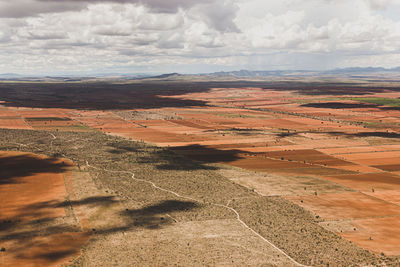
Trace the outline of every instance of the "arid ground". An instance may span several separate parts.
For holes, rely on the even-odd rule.
[[[322,81],[306,82],[292,81],[270,82],[200,82],[151,80],[126,82],[28,83],[0,82],[0,246],[0,266],[205,266],[399,266],[400,260],[400,85],[392,83]]]

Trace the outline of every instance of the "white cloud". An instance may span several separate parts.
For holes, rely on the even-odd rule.
[[[196,71],[201,66],[212,68],[222,68],[278,69],[285,68],[330,68],[361,64],[369,64],[389,67],[398,65],[394,59],[399,58],[400,36],[400,14],[392,11],[400,9],[400,5],[392,0],[283,0],[279,1],[265,0],[207,0],[203,1],[185,0],[153,0],[149,1],[133,0],[119,0],[115,1],[101,0],[84,1],[72,0],[18,0],[12,1],[0,0],[0,67],[0,72],[43,72],[50,71],[110,69],[159,70],[170,72],[177,70]]]
[[[376,9],[383,9],[387,8],[387,7],[391,1],[392,0],[367,0],[369,5],[373,8]]]
[[[190,11],[189,15],[193,18],[197,20],[201,21],[221,32],[239,32],[239,30],[234,22],[238,10],[238,6],[232,1],[215,1],[210,3],[202,4],[198,5]]]

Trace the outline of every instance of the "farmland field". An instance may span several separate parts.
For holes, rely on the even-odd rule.
[[[258,81],[222,82],[152,81],[65,83],[0,83],[0,201],[0,247],[6,248],[1,258],[6,265],[27,264],[42,266],[69,264],[76,266],[163,266],[167,265],[254,266],[312,266],[400,265],[400,130],[399,87],[387,84],[303,82],[265,82]]]

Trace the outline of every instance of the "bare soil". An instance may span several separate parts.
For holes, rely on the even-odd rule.
[[[74,161],[80,169],[80,179],[72,179],[73,192],[69,191],[78,202],[72,206],[76,214],[87,215],[87,229],[92,228],[92,237],[83,250],[82,255],[74,262],[75,266],[140,265],[185,265],[189,264],[210,265],[273,265],[288,266],[292,263],[282,254],[240,224],[232,210],[211,203],[226,205],[236,209],[244,222],[296,260],[304,264],[341,266],[376,264],[382,264],[397,261],[393,258],[379,257],[354,245],[319,226],[314,215],[280,197],[263,197],[252,191],[230,181],[219,174],[216,166],[191,161],[160,148],[98,133],[75,133],[53,132],[57,139],[53,140],[47,132],[11,130],[1,130],[0,150],[22,150],[45,154],[59,154]],[[152,182],[163,188],[176,192],[185,197],[181,198],[153,187],[148,183],[132,180],[129,173],[110,172],[103,169],[115,171],[133,171],[136,178]],[[29,144],[23,147],[10,144],[10,139],[22,144]],[[92,166],[100,169],[88,167],[86,161]],[[197,200],[191,202],[186,196]]]
[[[80,223],[72,212],[64,181],[64,173],[70,172],[73,166],[72,162],[62,159],[50,158],[29,153],[13,152],[6,152],[0,151],[0,199],[1,203],[0,210],[0,246],[5,249],[0,256],[2,266],[56,266],[63,265],[79,256],[83,245],[88,241],[89,235],[81,230]]]
[[[73,174],[63,173],[69,207],[61,217],[76,228],[74,233],[92,234],[81,256],[72,264],[77,266],[144,265],[274,265],[287,266],[296,262],[316,266],[399,265],[398,258],[381,255],[397,256],[398,196],[400,127],[399,112],[396,108],[376,105],[368,106],[355,100],[354,96],[400,98],[399,88],[387,84],[376,86],[372,84],[312,83],[298,81],[281,82],[177,82],[69,83],[0,83],[0,128],[21,129],[35,129],[40,131],[0,130],[0,150],[32,152],[54,158],[70,158],[77,166]],[[34,236],[38,244],[57,234],[58,240],[68,240],[70,230],[51,231],[55,225],[40,222],[40,236]],[[34,227],[25,223],[12,229],[21,232]],[[10,203],[4,208],[13,218],[18,216]],[[24,190],[8,178],[5,187]],[[37,215],[28,210],[28,222]],[[10,228],[1,223],[3,232]],[[17,247],[15,242],[6,246]]]

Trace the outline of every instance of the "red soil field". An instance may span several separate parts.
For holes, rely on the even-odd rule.
[[[198,145],[207,146],[213,148],[221,149],[223,150],[231,148],[241,148],[250,146],[255,147],[258,145],[265,146],[271,146],[288,145],[293,143],[285,140],[281,140],[271,141],[265,139],[267,138],[248,138],[244,137],[240,138],[238,137],[234,139],[228,139],[224,137],[218,136],[214,136],[207,135],[208,140],[204,141],[190,142],[178,142],[158,143],[158,145],[163,146],[177,147],[196,144]],[[209,140],[213,138],[215,140]]]
[[[264,142],[257,142],[261,139],[253,138],[242,138],[240,139],[224,140],[225,142],[221,142],[209,145],[212,148],[219,149],[223,149],[238,148],[242,150],[245,150],[245,148],[262,148],[271,149],[271,151],[282,150],[286,149],[288,147],[292,147],[292,143],[286,140],[275,140],[277,139],[269,140],[265,140],[267,138],[263,138]]]
[[[1,119],[0,117],[0,128],[15,129],[32,129],[32,127],[28,125],[27,124],[24,120],[19,118],[11,119]]]
[[[19,113],[16,112],[16,109],[15,109],[0,107],[0,117],[20,117]]]
[[[357,230],[340,233],[340,235],[360,246],[371,251],[378,253],[384,253],[391,256],[400,255],[400,248],[399,244],[400,236],[400,228],[398,227],[400,224],[400,216],[394,216],[396,217],[380,218],[373,218],[369,219],[355,220],[351,221],[352,226]]]
[[[376,168],[386,171],[392,172],[396,171],[400,171],[400,164],[384,164],[382,165],[371,165],[375,168]],[[400,158],[396,158],[396,159],[400,159]]]
[[[19,165],[23,164],[27,166],[27,175],[20,177],[11,177],[11,182],[6,181],[0,185],[1,202],[5,204],[0,206],[0,220],[6,220],[10,218],[17,217],[24,220],[28,220],[40,219],[44,217],[54,217],[65,216],[64,207],[44,209],[38,215],[37,210],[33,212],[28,208],[36,203],[48,201],[63,201],[66,194],[62,173],[43,173],[35,174],[35,169],[38,166],[31,166],[28,164],[40,163],[42,159],[46,160],[45,157],[35,155],[27,153],[11,152],[1,152],[0,157],[2,168],[11,168],[11,166]],[[61,160],[51,160],[51,165],[56,166],[63,166]],[[65,166],[71,166],[69,162],[64,162]],[[28,168],[33,169],[32,172]]]
[[[270,119],[264,121],[264,125],[267,127],[279,128],[296,129],[306,129],[307,127],[307,125],[303,123],[299,122],[292,121],[285,119]]]
[[[228,118],[222,118],[219,116],[211,114],[205,113],[201,113],[197,114],[180,114],[180,116],[190,120],[190,119],[194,119],[206,121],[211,125],[209,126],[215,129],[218,129],[217,126],[228,126],[237,125],[239,122],[237,120]]]
[[[395,175],[388,173],[369,173],[367,174],[343,175],[338,176],[324,177],[326,179],[331,181],[348,187],[354,189],[362,191],[371,192],[373,188],[375,191],[384,190],[400,190],[400,176]]]
[[[321,165],[328,164],[328,162],[331,166],[340,165],[352,165],[352,163],[347,162],[330,156],[312,149],[306,149],[302,150],[290,150],[267,152],[266,155],[268,157],[279,159],[283,158],[289,160],[295,161],[302,162],[306,161],[308,163]]]
[[[36,117],[67,117],[71,115],[71,114],[68,110],[60,109],[19,109],[15,111],[18,112],[23,118]]]
[[[246,151],[240,150],[221,150],[217,151],[213,150],[185,149],[180,149],[175,152],[186,156],[195,160],[219,163],[225,163],[234,166],[251,170],[262,171],[277,173],[303,174],[320,175],[330,175],[349,174],[353,172],[349,171],[331,168],[299,162],[285,160],[281,160],[278,156],[274,159],[267,158],[263,155],[246,154]]]
[[[149,127],[154,127],[163,128],[161,127],[170,128],[175,128],[173,127],[177,125],[175,123],[166,120],[162,120],[161,119],[157,120],[128,120],[138,125],[143,125]]]
[[[30,153],[10,152],[0,152],[0,200],[2,204],[0,208],[0,221],[10,221],[26,228],[25,236],[30,233],[28,225],[40,220],[51,220],[66,217],[64,206],[66,194],[63,172],[68,172],[68,168],[73,166],[72,162],[62,159],[54,159]],[[6,231],[0,231],[0,238],[6,236],[5,240],[0,240],[0,246],[7,249],[2,253],[1,263],[7,266],[56,266],[67,263],[72,258],[79,254],[81,246],[88,241],[88,234],[80,232],[69,232],[34,236],[27,238],[17,233],[14,237]]]
[[[316,149],[330,148],[345,147],[359,146],[368,145],[368,143],[364,140],[356,140],[358,139],[350,140],[341,138],[339,139],[331,138],[323,140],[319,139],[313,140],[314,139],[296,138],[291,138],[292,142],[300,143],[309,147]]]
[[[376,168],[376,166],[385,165],[395,165],[400,163],[400,156],[394,157],[382,158],[378,158],[380,157],[375,158],[371,154],[371,156],[370,158],[358,159],[352,159],[351,161],[359,164],[363,164],[371,166]],[[347,159],[347,157],[345,156],[339,156]]]
[[[285,198],[309,210],[327,220],[337,220],[361,218],[369,218],[376,217],[400,215],[400,207],[382,200],[357,192],[351,192],[347,193],[328,194],[313,196],[287,196]]]
[[[400,151],[400,145],[388,145],[384,146],[373,146],[347,147],[335,148],[323,149],[319,149],[319,151],[332,155],[335,154],[341,154],[348,153],[346,154],[354,153],[371,152],[375,152],[396,151]]]
[[[395,186],[388,190],[374,190],[374,192],[370,191],[366,191],[365,194],[367,194],[373,197],[381,199],[395,204],[400,206],[400,191],[397,186]]]
[[[400,154],[399,151],[386,151],[382,152],[378,152],[366,153],[361,153],[343,154],[337,155],[350,160],[354,160],[373,159],[384,159],[396,157],[399,157]]]
[[[187,120],[170,120],[170,122],[180,125],[191,127],[197,129],[199,129],[208,130],[213,128],[209,126],[203,126],[193,121]]]
[[[311,196],[293,195],[286,198],[328,220],[353,220],[355,227],[360,230],[342,233],[343,236],[365,248],[394,255],[400,254],[395,239],[400,240],[399,234],[394,226],[400,226],[400,222],[393,217],[377,218],[381,216],[399,216],[400,192],[400,144],[397,140],[400,112],[396,110],[388,110],[372,107],[357,107],[358,102],[345,99],[337,100],[346,95],[302,95],[294,91],[265,90],[261,88],[213,88],[207,91],[168,96],[158,95],[157,102],[170,101],[193,100],[204,101],[205,106],[184,107],[144,108],[130,110],[144,113],[160,114],[160,116],[145,118],[125,117],[116,111],[61,109],[44,109],[0,108],[0,127],[28,129],[32,128],[49,129],[83,124],[106,133],[154,143],[160,146],[168,146],[178,153],[196,160],[215,163],[222,163],[255,171],[282,174],[290,178],[302,176],[324,179],[360,192],[342,193]],[[302,105],[309,103],[328,103],[339,102],[343,104],[353,104],[355,108],[328,108],[324,106],[318,108]],[[46,122],[29,120],[33,117],[67,117],[72,121],[58,121]],[[386,92],[368,95],[373,96],[399,98],[399,92]],[[147,93],[139,100],[144,103],[154,99],[149,95],[153,93]],[[386,129],[394,135],[385,137]],[[382,243],[385,238],[389,240],[387,244]],[[29,126],[24,122],[23,118],[27,119]],[[196,144],[196,147],[183,147]],[[371,226],[376,223],[376,230]],[[77,131],[72,126],[70,130]],[[381,131],[381,136],[375,134]],[[44,211],[46,217],[49,211]],[[371,234],[373,239],[369,240]]]
[[[382,170],[372,167],[363,165],[359,165],[354,163],[353,165],[343,165],[335,166],[335,168],[346,170],[353,171],[361,173],[378,173],[383,172]]]
[[[259,145],[256,144],[258,143],[240,144],[235,144],[224,146],[223,145],[219,146],[216,145],[211,147],[216,148],[222,149],[229,148],[239,148],[247,152],[252,152],[256,153],[265,152],[284,151],[289,150],[298,150],[307,149],[303,146],[299,145],[288,145],[276,146],[276,143],[273,141],[266,143],[259,143]]]

